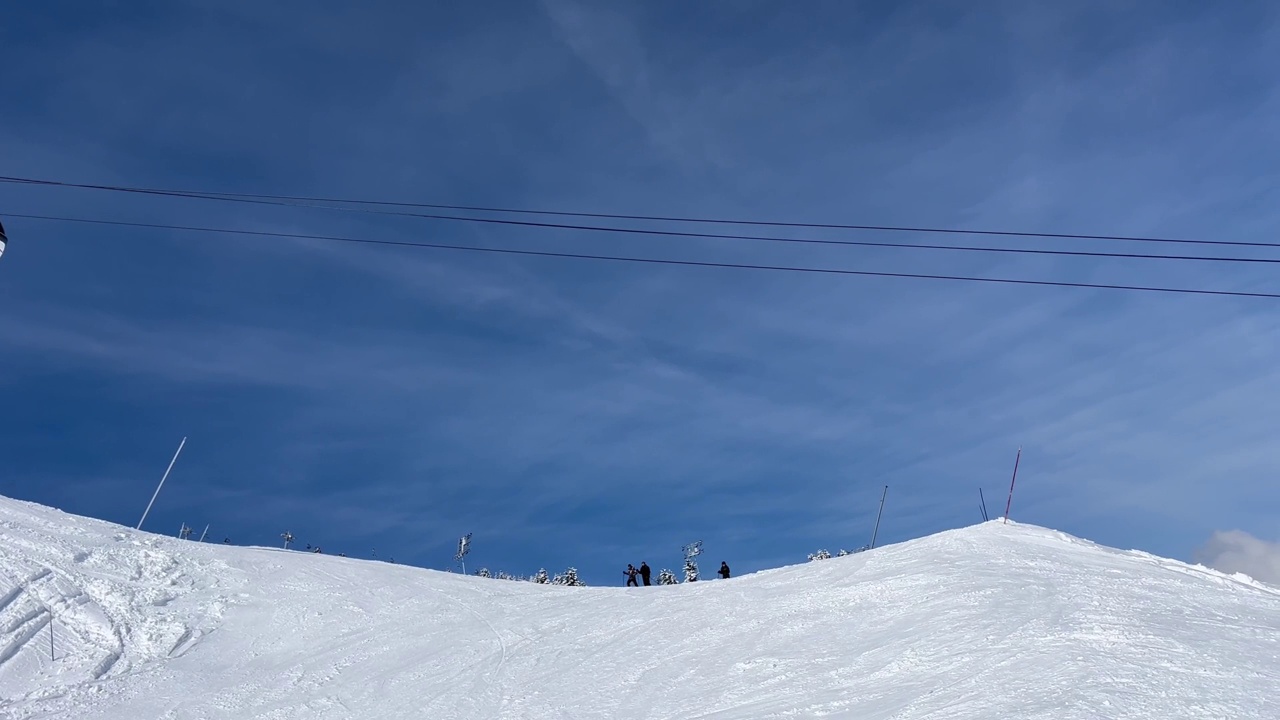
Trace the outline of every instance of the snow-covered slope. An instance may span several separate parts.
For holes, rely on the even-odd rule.
[[[101,719],[274,718],[772,718],[777,717],[916,718],[1280,718],[1280,589],[1141,553],[1114,551],[1043,528],[992,522],[868,552],[730,579],[651,588],[567,588],[479,578],[306,553],[207,545],[161,537],[0,498],[0,717]],[[53,616],[55,660],[49,658],[49,616]]]

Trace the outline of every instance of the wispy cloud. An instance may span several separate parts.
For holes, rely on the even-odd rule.
[[[78,313],[73,316],[54,311],[0,319],[0,339],[9,351],[74,358],[115,372],[159,376],[171,382],[261,385],[317,391],[338,387],[355,379],[361,371],[375,373],[380,383],[397,389],[424,388],[457,381],[464,373],[452,374],[439,365],[425,373],[422,361],[411,362],[406,346],[382,334],[373,337],[350,331],[321,338],[308,334],[263,327],[208,324],[187,327],[173,323],[143,328],[106,313]]]

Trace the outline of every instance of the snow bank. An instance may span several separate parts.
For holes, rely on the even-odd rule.
[[[1107,549],[1054,531],[997,521],[857,554],[723,580],[650,588],[568,588],[480,578],[307,553],[210,545],[160,537],[0,498],[0,718],[128,719],[149,718],[771,718],[775,717],[920,718],[1280,718],[1280,594],[1273,588],[1149,554]],[[56,659],[49,660],[48,623],[53,616]]]

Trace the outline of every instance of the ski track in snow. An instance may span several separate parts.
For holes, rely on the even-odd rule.
[[[5,541],[0,546],[0,718],[37,716],[32,708],[40,703],[88,691],[164,656],[181,641],[189,645],[201,635],[192,622],[216,622],[219,603],[216,596],[201,596],[193,613],[177,601],[198,586],[186,573],[216,579],[206,586],[215,588],[217,575],[208,564],[182,559],[163,547],[163,539],[6,500],[0,503],[0,531]]]
[[[567,588],[473,577],[308,553],[202,544],[164,538],[0,497],[0,719],[114,720],[412,718],[699,718],[709,720],[836,717],[876,720],[956,720],[998,717],[1071,719],[1280,718],[1280,588],[1139,552],[1109,549],[1056,531],[996,521],[852,555],[721,580],[645,588]],[[57,660],[48,659],[49,618],[54,621]]]

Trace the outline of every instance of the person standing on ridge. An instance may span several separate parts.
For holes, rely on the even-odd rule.
[[[730,575],[730,570],[726,563],[722,560],[721,566],[718,573],[723,579],[729,579]]]
[[[645,563],[643,560],[639,570],[644,586],[650,586],[650,579],[651,571],[646,561]]]
[[[637,570],[632,564],[628,564],[627,568],[624,572],[628,578],[625,586],[639,586],[636,580]]]

